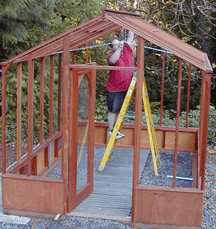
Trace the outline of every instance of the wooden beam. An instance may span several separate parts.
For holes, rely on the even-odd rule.
[[[202,72],[202,86],[201,103],[201,107],[200,118],[202,125],[200,125],[200,139],[199,137],[200,144],[200,148],[199,152],[200,156],[200,165],[201,185],[201,189],[204,190],[205,186],[205,171],[206,159],[206,155],[208,139],[208,133],[209,113],[209,109],[211,93],[211,79],[212,75],[211,73],[207,73],[203,71]]]
[[[44,124],[43,126],[44,118],[44,62],[45,60],[43,56],[40,61],[40,143],[42,146],[44,139]]]
[[[68,145],[68,74],[69,54],[69,34],[65,35],[63,40],[64,46],[63,44],[64,49],[63,56],[63,86],[62,105],[62,179],[64,182],[64,197],[63,195],[64,204],[63,208],[64,210],[64,214],[66,214],[67,210],[67,165]]]
[[[133,172],[133,182],[132,191],[133,189],[132,198],[132,221],[134,221],[135,200],[135,187],[138,185],[139,181],[139,173],[140,153],[141,132],[141,125],[142,105],[142,90],[143,82],[144,62],[144,48],[145,40],[140,37],[138,37],[138,46],[139,46],[137,58],[137,76],[136,89],[135,110],[135,122],[134,143],[134,151]]]
[[[17,162],[19,163],[21,159],[21,140],[22,142],[21,135],[21,107],[22,103],[21,99],[22,85],[22,63],[19,63],[17,66],[17,145],[16,149],[17,157]]]
[[[107,70],[137,70],[137,67],[132,67],[116,66],[108,66],[107,64],[107,66],[89,64],[75,65],[75,64],[73,65],[68,65],[69,68],[84,69],[92,69]]]
[[[27,175],[30,176],[31,176],[31,157],[33,150],[33,102],[34,84],[34,61],[32,58],[32,54],[31,52],[28,56],[28,117],[27,121],[28,125],[28,147],[27,145],[28,150],[28,154],[27,159],[28,157],[27,168]]]
[[[54,55],[51,55],[50,58],[50,92],[49,109],[49,137],[51,138],[53,134],[53,92],[54,80],[53,76],[54,70]]]
[[[6,64],[2,66],[2,174],[5,174],[6,172],[6,74],[8,69],[10,65],[10,63],[8,64],[6,66]]]
[[[191,64],[189,63],[188,78],[188,84],[187,97],[187,101],[186,116],[186,127],[188,127],[188,116],[189,110],[190,96],[190,89],[191,75]]]
[[[62,130],[61,129],[61,94],[62,88],[61,89],[62,84],[61,86],[62,74],[62,54],[59,54],[59,59],[58,74],[58,131]]]

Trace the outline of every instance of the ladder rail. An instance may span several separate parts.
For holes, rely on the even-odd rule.
[[[124,100],[120,111],[110,138],[107,145],[106,149],[100,164],[99,167],[98,171],[103,171],[105,166],[107,162],[111,160],[111,158],[114,148],[116,144],[117,140],[115,139],[118,132],[122,128],[123,122],[124,117],[128,117],[130,118],[133,116],[126,115],[128,111],[129,105],[132,99],[134,92],[137,77],[135,73],[134,73],[130,84]],[[157,163],[157,161],[159,166],[161,166],[160,157],[158,149],[157,141],[154,128],[150,105],[145,78],[144,76],[143,78],[142,97],[143,101],[145,116],[149,138],[151,149],[153,163],[155,175],[158,175]]]

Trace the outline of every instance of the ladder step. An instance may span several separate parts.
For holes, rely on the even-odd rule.
[[[157,164],[160,166],[160,157],[158,151],[157,141],[156,139],[151,110],[149,99],[147,91],[147,87],[146,85],[145,78],[143,75],[143,81],[142,94],[144,109],[144,116],[142,111],[142,113],[141,118],[145,120],[146,120],[149,138],[153,160],[155,175],[158,175]],[[135,119],[135,115],[127,115],[129,103],[130,103],[135,87],[137,74],[136,71],[133,75],[132,80],[121,108],[120,113],[116,121],[113,131],[113,133],[116,133],[121,129],[122,125],[123,118],[131,118]],[[112,154],[110,154],[110,151],[115,147],[116,141],[114,136],[111,136],[107,145],[106,150],[101,161],[98,171],[103,171],[105,166],[108,161],[110,161]],[[154,150],[155,147],[155,152]],[[156,155],[155,153],[156,150]]]

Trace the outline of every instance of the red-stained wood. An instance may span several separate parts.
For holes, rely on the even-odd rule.
[[[200,227],[202,224],[202,215],[203,203],[204,191],[196,189],[190,188],[177,188],[157,186],[137,186],[135,190],[135,199],[136,207],[135,211],[134,222],[138,222],[154,224],[173,225],[189,226]]]
[[[22,86],[22,63],[19,63],[17,66],[17,144],[16,148],[17,162],[19,163],[21,159],[21,140],[22,142],[21,135],[21,108],[22,102],[21,98]]]
[[[199,149],[200,157],[200,167],[201,185],[201,189],[204,190],[205,186],[205,171],[206,159],[206,155],[208,139],[208,130],[209,114],[209,110],[211,91],[211,79],[212,75],[202,71],[202,92],[203,94],[201,95],[203,99],[201,99],[201,105],[200,120],[202,120],[202,127],[201,125],[199,130],[200,134],[200,140],[199,138],[200,144],[200,151]]]
[[[177,105],[177,110],[176,125],[175,142],[174,158],[173,175],[173,182],[172,187],[175,188],[176,186],[176,178],[177,162],[178,146],[179,129],[179,120],[180,114],[181,98],[181,93],[182,77],[182,60],[183,59],[179,58],[179,69],[178,84],[178,88]]]
[[[51,138],[53,134],[53,94],[54,80],[53,76],[54,70],[54,55],[50,56],[50,92],[49,109],[49,137]]]
[[[58,140],[60,139],[56,139],[54,142],[54,157],[58,157],[58,148],[59,150],[58,144]]]
[[[27,175],[30,176],[31,176],[31,158],[33,150],[33,103],[34,85],[34,61],[32,58],[32,54],[30,53],[28,57],[28,117],[27,121],[28,125],[28,141],[27,152],[28,150],[27,159]]]
[[[88,135],[87,139],[88,143],[87,142],[88,148],[88,166],[87,164],[88,172],[88,176],[87,183],[78,193],[76,189],[77,179],[77,145],[79,138],[79,133],[84,132],[80,131],[80,126],[78,125],[78,95],[80,72],[83,73],[83,70],[79,71],[77,69],[73,69],[72,72],[73,78],[69,77],[72,81],[71,97],[69,100],[69,110],[71,113],[69,116],[69,121],[71,122],[69,134],[71,147],[70,146],[68,161],[68,187],[69,191],[68,200],[68,211],[71,211],[93,191],[94,162],[94,135],[91,134],[94,133],[94,127],[95,105],[96,80],[96,69],[92,70],[88,70],[85,72],[87,80],[89,81],[90,91],[90,96],[87,102],[89,105],[85,108],[89,110],[88,111],[89,116],[87,121],[85,121],[85,126],[84,131],[86,131],[87,122],[89,123]],[[84,122],[79,122],[79,124],[82,123]],[[82,136],[83,139],[83,133]]]
[[[78,110],[78,77],[76,69],[73,69],[72,74],[73,75],[72,80],[71,90],[72,90],[71,100],[69,110],[71,110],[72,117],[70,117],[71,126],[70,127],[69,134],[70,138],[69,140],[72,147],[70,148],[68,160],[68,189],[69,193],[68,200],[68,212],[75,208],[76,204],[76,199],[77,169],[77,130]]]
[[[206,71],[206,72],[213,73],[207,57],[204,53],[190,45],[175,37],[169,34],[155,26],[137,17],[132,17],[125,15],[108,14],[105,15],[105,18],[135,33],[139,36],[148,41],[160,47],[165,50],[167,50],[171,52],[177,56],[181,58]]]
[[[145,40],[140,37],[138,37],[138,45],[139,47],[137,57],[137,76],[136,89],[135,110],[135,122],[134,143],[134,150],[133,171],[133,182],[132,191],[133,189],[132,198],[132,221],[134,221],[135,201],[134,191],[139,182],[139,173],[140,153],[141,131],[141,126],[142,106],[142,88],[143,82],[144,62],[144,48]]]
[[[88,64],[85,64],[81,65],[69,65],[69,68],[84,69],[92,69],[107,70],[137,70],[137,67],[132,67],[116,66],[110,66],[104,65],[106,66],[98,65],[92,65]]]
[[[70,38],[69,45],[70,49],[72,49],[80,47],[86,44],[87,43],[97,39],[106,35],[113,31],[114,31],[120,28],[120,27],[121,26],[110,23],[110,26],[106,27],[103,31],[95,31],[91,33],[88,33],[88,29],[85,27],[81,28],[78,30],[70,34]],[[38,58],[42,56],[46,56],[51,55],[56,52],[61,51],[62,51],[63,47],[63,41],[64,40],[60,39],[55,42],[48,45],[47,44],[46,50],[41,50],[35,51],[34,56],[34,58]],[[95,26],[98,22],[95,21],[92,26]],[[20,59],[23,61],[24,61],[24,59]]]
[[[61,129],[61,95],[62,87],[61,89],[62,85],[61,83],[62,77],[62,54],[59,54],[59,58],[58,73],[58,128],[57,128],[59,132]]]
[[[6,74],[8,69],[10,65],[10,63],[6,65],[3,65],[2,68],[2,174],[5,174],[6,172]]]
[[[42,179],[37,177],[30,177],[22,175],[6,174],[2,176],[2,204],[4,209],[16,210],[36,212],[47,213],[63,214],[63,181],[58,179],[51,178],[46,178]]]
[[[29,53],[36,52],[34,51],[38,50],[42,49],[42,52],[44,52],[47,50],[44,47],[51,43],[55,48],[55,42],[67,35],[73,32],[78,31],[81,29],[86,28],[87,28],[93,23],[98,22],[98,18],[99,20],[101,17],[100,15],[83,23],[79,25],[56,36],[36,46],[31,48],[20,54],[14,57],[7,61],[3,62],[5,64],[9,64],[16,61],[19,62],[20,62],[24,61],[28,59],[27,57]],[[21,59],[24,57],[26,59]],[[42,55],[43,57],[43,54]]]
[[[90,61],[88,59],[89,55],[88,42],[86,45],[86,57],[85,62],[88,63]]]
[[[188,116],[189,110],[190,96],[190,90],[191,76],[191,64],[189,63],[188,78],[188,84],[187,97],[187,101],[186,116],[186,127],[188,127]]]
[[[90,83],[90,93],[89,110],[89,122],[88,141],[88,176],[89,192],[88,192],[89,194],[93,192],[93,188],[94,170],[94,136],[95,135],[91,134],[95,132],[95,112],[96,86],[96,69],[95,69],[90,72],[92,73],[87,75]]]
[[[162,121],[163,109],[164,93],[164,84],[165,68],[165,62],[166,54],[167,53],[163,52],[163,58],[162,69],[162,73],[161,88],[161,99],[160,114],[160,126],[162,126]]]
[[[44,139],[44,124],[43,126],[44,118],[44,66],[45,60],[43,56],[40,61],[40,143],[42,146]]]
[[[37,168],[37,156],[35,156],[32,160],[32,174],[33,176],[37,176],[37,171],[38,173]]]
[[[49,147],[47,146],[44,150],[44,166],[47,167],[49,166]]]
[[[67,165],[68,145],[68,74],[69,54],[69,35],[65,35],[64,39],[64,43],[63,62],[63,84],[62,103],[62,179],[64,182],[64,192],[63,196],[64,204],[64,214],[66,214],[67,210]]]
[[[69,191],[68,200],[68,208],[67,212],[70,208],[71,202],[70,203],[71,193],[73,194],[72,199],[75,199],[74,189],[76,190],[76,184],[75,186],[76,178],[76,170],[74,169],[75,163],[73,160],[75,160],[73,156],[72,147],[73,142],[72,135],[72,129],[74,128],[73,117],[73,113],[72,109],[73,105],[74,100],[73,95],[73,86],[72,86],[74,82],[72,77],[76,77],[76,72],[70,69],[69,74],[69,125],[69,132],[68,153],[68,193]],[[73,147],[76,147],[76,145],[73,145]],[[74,104],[76,107],[77,105],[78,104]],[[76,142],[75,144],[77,144]],[[74,183],[74,187],[73,186]],[[76,149],[75,150],[76,152]]]
[[[90,186],[88,183],[86,186],[77,192],[75,202],[75,206],[77,206],[85,199],[89,196],[90,190]]]
[[[32,159],[40,153],[40,151],[41,151],[45,150],[46,146],[48,149],[49,144],[56,140],[57,139],[61,138],[62,137],[62,133],[60,132],[56,132],[53,136],[52,138],[49,138],[45,140],[43,144],[38,146],[39,147],[34,148],[33,152],[31,156]],[[21,160],[21,162],[19,163],[16,162],[16,163],[6,171],[9,173],[14,173],[27,165],[27,155],[25,155]]]

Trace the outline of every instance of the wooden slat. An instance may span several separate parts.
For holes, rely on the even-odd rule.
[[[132,31],[141,37],[145,39],[162,48],[171,52],[177,56],[208,72],[212,74],[212,69],[210,65],[209,66],[209,61],[207,57],[204,53],[190,45],[171,35],[149,23],[139,18],[132,17],[125,15],[120,16],[116,15],[112,15],[106,14],[106,19],[107,19],[127,29]]]
[[[39,147],[34,148],[33,152],[31,156],[31,159],[33,159],[40,151],[46,149],[44,148],[48,147],[49,143],[52,143],[53,141],[62,137],[62,132],[56,132],[53,136],[52,138],[49,138],[45,140],[43,144],[38,146]],[[18,170],[27,165],[27,155],[22,158],[20,163],[16,163],[6,171],[9,173],[14,173]]]
[[[72,92],[69,109],[71,110],[72,117],[70,117],[71,126],[69,131],[70,139],[71,146],[72,146],[69,152],[68,167],[68,188],[70,191],[70,193],[68,197],[68,211],[70,211],[75,208],[76,204],[76,197],[77,177],[77,133],[78,107],[78,76],[76,72],[76,69],[73,69],[72,73],[73,75],[71,85],[71,92]]]
[[[8,69],[10,65],[10,64],[6,65],[3,65],[2,68],[2,174],[5,174],[6,172],[6,74]]]
[[[202,178],[201,181],[201,189],[204,190],[205,186],[205,174],[206,156],[207,148],[208,136],[208,132],[209,112],[210,99],[211,83],[211,79],[212,75],[210,74],[208,74],[203,71],[202,72],[202,76],[203,74],[202,81],[202,92],[200,118],[202,125],[200,125],[200,140],[200,152],[199,150],[200,158],[200,174]]]
[[[20,54],[16,56],[11,59],[4,62],[2,63],[5,64],[10,64],[12,62],[16,62],[14,61],[20,62],[24,61],[28,59],[27,56],[31,53],[41,49],[45,51],[44,47],[51,43],[52,43],[53,47],[55,47],[55,42],[67,35],[84,27],[84,26],[88,27],[91,23],[98,22],[96,21],[100,20],[101,16],[100,15],[83,23],[73,28],[58,35],[36,46],[31,48],[31,49],[24,51],[26,52],[20,53]]]
[[[28,145],[27,164],[27,175],[30,176],[31,176],[31,157],[33,150],[33,99],[34,87],[33,89],[34,83],[34,60],[32,59],[32,55],[31,52],[28,56],[28,121],[27,119],[28,127]]]
[[[135,109],[135,122],[134,143],[134,150],[133,171],[133,193],[136,186],[138,185],[139,181],[139,173],[140,155],[141,130],[141,125],[142,105],[142,89],[143,81],[144,61],[144,48],[145,40],[140,37],[138,37],[138,45],[140,48],[138,49],[137,62],[137,77],[136,88]],[[133,221],[134,214],[133,216],[133,210],[135,206],[135,200],[133,195],[132,200],[132,221]]]
[[[89,123],[88,140],[88,153],[89,151],[88,160],[88,182],[90,186],[90,192],[88,193],[92,193],[93,189],[94,170],[94,136],[95,135],[91,134],[95,132],[95,109],[96,91],[96,69],[94,69],[87,75],[90,85],[90,96],[89,103],[87,106],[87,107],[89,110],[89,115],[88,119]]]
[[[70,68],[83,69],[92,69],[107,70],[137,70],[137,67],[132,67],[116,66],[112,66],[104,65],[106,66],[98,65],[93,65],[87,64],[77,65],[73,64],[75,65],[71,65],[67,66]]]
[[[64,39],[64,43],[63,62],[63,82],[62,109],[62,179],[64,182],[64,198],[63,196],[64,202],[64,214],[66,214],[67,210],[67,165],[68,145],[68,74],[69,54],[69,35],[65,35]]]
[[[53,76],[54,70],[54,56],[52,56],[54,55],[50,56],[50,92],[49,109],[49,137],[51,138],[53,134],[53,92],[54,80]]]
[[[44,64],[45,60],[43,56],[40,61],[40,144],[43,144],[44,136],[44,124],[43,126],[44,118]]]
[[[21,99],[22,85],[22,63],[19,63],[17,66],[17,145],[16,149],[17,157],[17,162],[19,163],[21,159],[21,107],[22,103]]]
[[[191,64],[189,63],[188,78],[188,84],[187,97],[187,101],[186,116],[186,127],[188,127],[188,116],[189,110],[190,96],[190,90],[191,76]]]
[[[58,74],[58,131],[62,130],[61,129],[61,94],[62,88],[61,89],[62,84],[61,86],[62,74],[62,54],[59,54],[59,59]]]

